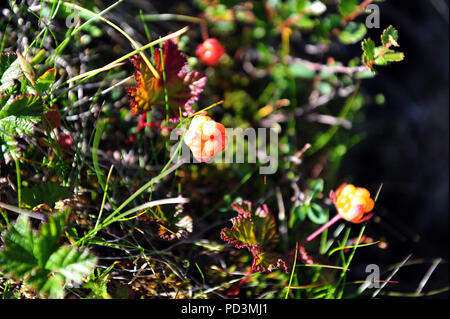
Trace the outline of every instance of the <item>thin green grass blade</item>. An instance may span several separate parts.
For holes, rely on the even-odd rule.
[[[298,251],[298,242],[296,242],[296,248],[295,253],[294,262],[288,285],[285,297],[285,299],[288,299],[289,294],[291,287],[292,282],[295,271],[296,264]]]

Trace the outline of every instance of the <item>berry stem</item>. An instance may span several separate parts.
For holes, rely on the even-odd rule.
[[[328,228],[334,224],[336,222],[341,219],[341,216],[338,214],[336,214],[332,219],[322,226],[309,236],[299,245],[302,246],[309,242],[315,238]]]
[[[305,258],[302,256],[306,256],[306,251],[304,251],[304,247],[303,246],[307,243],[311,241],[336,222],[342,218],[339,214],[336,214],[332,219],[318,229],[313,233],[306,238],[298,247],[300,250],[302,258]],[[286,256],[290,256],[297,248],[294,248],[285,254]]]
[[[203,14],[200,17],[200,22],[201,34],[204,41],[206,41],[209,37],[207,29],[207,24]]]

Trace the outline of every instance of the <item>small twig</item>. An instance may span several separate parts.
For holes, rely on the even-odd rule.
[[[163,13],[159,14],[146,14],[141,16],[144,22],[145,21],[169,21],[173,20],[192,23],[201,23],[201,19],[200,18],[186,15],[176,14],[166,13]]]
[[[365,66],[350,67],[339,65],[329,65],[312,62],[307,60],[296,57],[288,56],[287,55],[286,60],[287,63],[298,63],[303,65],[309,69],[319,72],[336,73],[343,73],[351,75],[355,73],[367,71],[369,69]]]
[[[37,213],[30,211],[17,207],[1,202],[0,203],[0,207],[1,207],[19,214],[22,215],[28,216],[28,217],[40,220],[43,222],[45,222],[47,221],[47,217],[43,214]]]
[[[202,38],[205,42],[209,37],[207,29],[207,24],[205,18],[203,14],[201,14],[199,20],[201,31]]]
[[[286,219],[285,208],[281,191],[279,187],[276,187],[276,194],[279,210],[278,216],[280,223],[279,227],[279,231],[281,235],[282,241],[285,247],[288,247],[288,235],[287,231],[288,231],[287,223]]]
[[[341,126],[346,129],[351,129],[352,125],[352,124],[349,120],[342,118],[338,118],[330,115],[322,114],[311,114],[306,117],[308,121],[314,122],[318,122],[324,124],[330,125],[332,126],[337,125]]]
[[[349,22],[354,20],[357,17],[364,11],[367,6],[373,2],[373,0],[366,0],[358,6],[355,11],[350,14],[343,19],[341,23],[344,26]]]

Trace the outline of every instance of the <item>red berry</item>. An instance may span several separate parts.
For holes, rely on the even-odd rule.
[[[71,135],[67,134],[61,134],[58,139],[58,140],[60,147],[66,150],[70,150],[73,144],[73,139]]]
[[[221,58],[226,52],[224,48],[217,39],[213,38],[209,38],[197,47],[196,52],[197,57],[208,66],[216,66]]]

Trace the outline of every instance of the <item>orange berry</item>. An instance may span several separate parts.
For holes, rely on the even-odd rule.
[[[374,200],[370,198],[368,198],[365,205],[364,210],[364,212],[370,212],[374,207]]]
[[[361,205],[365,206],[366,202],[367,201],[363,198],[359,197],[355,197],[353,198],[352,199],[350,205],[352,206],[356,206]]]
[[[209,117],[208,116],[200,115],[196,115],[191,122],[190,127],[189,129],[196,130],[200,130],[203,123],[207,121]]]
[[[343,207],[348,204],[349,200],[347,197],[344,197],[342,196],[338,198],[337,204],[339,207]]]
[[[195,158],[201,162],[208,161],[212,157],[216,155],[224,149],[226,139],[224,126],[220,123],[218,123],[206,115],[196,115],[193,119],[189,128],[185,135],[184,139],[185,143],[189,146]]]
[[[218,142],[213,140],[209,140],[204,143],[203,152],[206,156],[213,156],[218,153],[222,150],[221,143]]]
[[[333,200],[340,216],[344,219],[355,223],[359,222],[363,217],[365,213],[369,212],[373,209],[374,205],[374,201],[370,197],[370,193],[367,189],[360,187],[356,187],[351,184],[344,184],[339,187],[335,193],[335,197],[333,197]]]
[[[199,134],[199,133],[194,131],[188,130],[190,131],[187,131],[184,137],[184,141],[188,146],[192,146],[197,143],[197,145],[199,141],[198,141],[197,137]]]
[[[337,196],[349,196],[349,195],[354,193],[355,191],[355,186],[351,184],[347,184],[340,192],[341,193]]]
[[[216,133],[216,131],[219,135],[220,133],[216,127],[216,122],[215,122],[212,120],[208,120],[202,124],[202,140],[207,140],[214,136]]]
[[[370,193],[367,189],[359,187],[357,187],[354,193],[354,197],[355,196],[363,198],[370,198]]]

